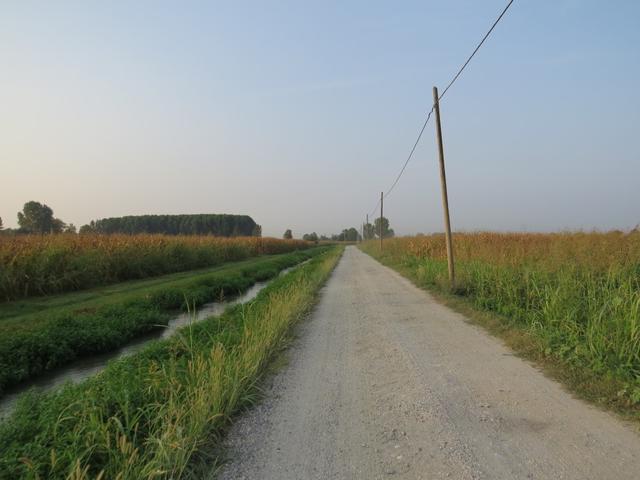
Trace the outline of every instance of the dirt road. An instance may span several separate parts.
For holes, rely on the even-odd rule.
[[[220,474],[223,479],[462,479],[640,479],[640,435],[629,425],[576,399],[524,361],[516,357],[496,339],[464,321],[464,317],[433,301],[430,296],[355,248],[349,247],[323,292],[315,313],[298,328],[298,337],[289,352],[289,364],[265,384],[266,399],[236,422],[227,440],[231,461]]]

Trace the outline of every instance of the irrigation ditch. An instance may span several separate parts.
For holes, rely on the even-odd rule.
[[[197,322],[187,317],[185,325],[167,338],[151,341],[134,354],[109,362],[104,370],[76,384],[68,382],[46,393],[28,392],[16,403],[13,413],[0,423],[0,480],[22,478],[200,478],[220,461],[217,447],[234,414],[253,403],[259,393],[257,383],[275,354],[287,345],[288,332],[315,304],[319,291],[333,270],[343,251],[340,247],[319,248],[305,265],[298,261],[298,267],[284,275],[272,274],[273,280],[259,290],[258,284],[252,293],[258,293],[252,301],[227,307],[220,316],[206,315],[202,309]]]
[[[237,295],[217,301],[206,303],[192,311],[183,312],[169,320],[168,324],[136,338],[122,347],[112,351],[82,358],[70,364],[56,369],[24,382],[9,389],[0,399],[0,421],[9,416],[20,396],[31,390],[43,393],[51,391],[67,382],[78,383],[103,370],[110,361],[128,356],[139,351],[151,342],[160,339],[168,338],[175,334],[178,329],[192,323],[196,323],[206,318],[220,315],[229,307],[246,303],[254,299],[258,294],[262,290],[275,279],[257,282],[247,290]],[[307,259],[296,265],[284,269],[279,272],[278,276],[284,275],[311,261]]]

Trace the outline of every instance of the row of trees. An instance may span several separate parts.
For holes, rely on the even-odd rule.
[[[307,233],[302,236],[302,239],[308,241],[317,242],[320,240],[329,240],[329,238],[323,235],[319,237],[317,233],[313,232],[314,233]],[[292,239],[293,235],[291,229],[287,229],[284,234],[283,237],[285,239]]]
[[[389,220],[385,217],[375,219],[374,224],[368,223],[363,226],[363,232],[365,240],[379,238],[381,232],[384,239],[395,236],[394,230],[390,228]],[[308,233],[303,235],[302,239],[315,242],[325,240],[354,242],[362,240],[363,237],[356,228],[352,227],[344,230],[339,234],[334,234],[329,237],[324,235],[318,236],[317,232]],[[293,238],[292,231],[288,228],[284,233],[283,238]]]
[[[3,229],[3,223],[0,217],[0,231],[7,233],[30,234],[71,233],[76,233],[76,227],[72,224],[67,224],[60,219],[55,217],[52,209],[48,206],[39,202],[34,201],[30,201],[24,204],[23,210],[17,213],[17,216],[19,228],[15,229]]]
[[[204,235],[209,234],[228,237],[239,236],[261,236],[263,230],[250,216],[244,215],[209,214],[197,215],[152,215],[130,216],[102,219],[93,222],[80,228],[80,233],[99,233],[103,234],[120,233],[130,234],[145,233],[158,233],[174,235],[180,234],[187,235]],[[76,233],[76,227],[72,224],[67,224],[60,219],[55,217],[53,211],[48,205],[33,201],[28,201],[17,215],[19,229],[3,229],[2,217],[0,220],[0,232],[20,234],[41,234]]]
[[[352,227],[347,229],[343,229],[341,233],[331,235],[331,240],[338,241],[342,241],[353,242],[360,241],[362,238],[360,234],[356,228]]]
[[[302,239],[307,241],[318,242],[320,238],[316,232],[312,232],[312,233],[303,235]]]
[[[243,236],[261,236],[262,228],[250,216],[244,215],[212,214],[188,214],[184,215],[147,215],[116,217],[92,221],[80,229],[80,233],[99,233],[103,234],[120,233],[130,234],[147,233],[157,233],[173,235],[204,235],[209,234],[228,237]]]
[[[375,219],[374,224],[368,223],[363,226],[364,238],[366,240],[372,239],[380,237],[380,232],[382,232],[382,238],[388,238],[393,237],[395,234],[394,230],[390,226],[389,220],[385,217],[380,217]]]
[[[80,229],[80,233],[100,233],[104,234],[117,233],[135,234],[141,233],[184,234],[211,234],[219,236],[261,236],[262,229],[250,216],[244,215],[210,214],[198,214],[196,215],[150,215],[115,217],[92,221]],[[77,233],[74,224],[67,224],[54,216],[53,211],[48,205],[33,201],[28,201],[17,215],[19,228],[5,230],[6,232],[43,234],[54,233]],[[363,228],[364,240],[374,239],[382,234],[383,238],[394,237],[394,231],[389,226],[389,220],[385,217],[375,219],[374,224],[365,224]],[[315,232],[304,234],[302,238],[309,241],[329,240],[354,242],[363,239],[356,228],[352,227],[330,237],[319,235]],[[282,237],[286,239],[293,239],[293,232],[288,228]],[[3,231],[3,223],[0,217],[0,231]]]

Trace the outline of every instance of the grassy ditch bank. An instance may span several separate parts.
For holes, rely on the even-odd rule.
[[[10,418],[0,424],[0,479],[36,478],[109,479],[185,478],[198,471],[198,466],[216,460],[207,457],[230,417],[253,397],[255,384],[273,354],[279,348],[291,325],[311,308],[320,289],[339,259],[343,249],[334,246],[293,272],[276,279],[250,303],[229,308],[221,317],[214,317],[184,328],[175,336],[152,344],[137,354],[111,363],[103,372],[78,385],[69,385],[54,393],[28,395],[23,398]]]
[[[444,237],[438,235],[385,240],[384,250],[380,252],[378,242],[367,242],[362,245],[362,250],[409,278],[417,285],[437,293],[439,298],[506,341],[508,345],[520,354],[535,361],[554,377],[562,381],[582,397],[636,419],[640,419],[640,234],[606,233],[515,234],[482,233],[454,235],[454,250],[456,254],[456,286],[453,292],[449,289]]]
[[[116,291],[106,295],[70,294],[71,299],[65,300],[66,295],[54,299],[50,308],[42,310],[42,299],[21,301],[17,307],[12,304],[0,305],[0,394],[8,387],[81,357],[111,351],[127,343],[135,337],[166,325],[176,310],[187,306],[194,307],[231,295],[241,293],[256,282],[274,277],[283,269],[297,264],[319,254],[328,247],[324,247],[253,259],[211,270],[177,275],[161,281],[157,279],[136,282],[135,286],[111,287]]]

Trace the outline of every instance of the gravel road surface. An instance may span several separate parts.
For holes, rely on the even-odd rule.
[[[235,422],[226,441],[230,460],[219,474],[222,479],[280,480],[325,479],[617,479],[640,479],[640,436],[634,427],[575,398],[484,331],[466,322],[464,317],[437,303],[425,292],[355,248],[349,247],[322,293],[316,311],[297,328],[297,337],[288,353],[288,365],[264,383],[266,398]]]

